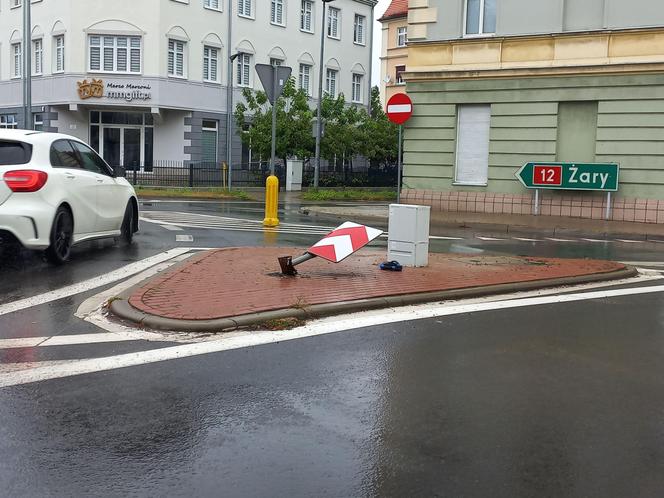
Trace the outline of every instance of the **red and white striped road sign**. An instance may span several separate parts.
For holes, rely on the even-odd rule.
[[[411,117],[413,108],[411,99],[404,93],[397,93],[390,98],[387,103],[386,110],[387,116],[390,121],[396,124],[400,125],[406,122]]]
[[[308,252],[315,255],[332,262],[338,263],[370,242],[380,236],[383,232],[380,230],[351,222],[345,222],[331,232],[318,242],[308,249]]]

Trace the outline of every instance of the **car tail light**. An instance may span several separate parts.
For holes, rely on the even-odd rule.
[[[3,178],[9,188],[14,192],[35,192],[41,189],[45,184],[48,178],[48,174],[46,172],[35,170],[13,170],[5,173]]]

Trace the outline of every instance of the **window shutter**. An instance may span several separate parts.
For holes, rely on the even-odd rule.
[[[456,160],[456,181],[460,183],[483,185],[487,183],[488,173],[490,117],[491,109],[490,105],[460,105],[458,109],[458,134]]]

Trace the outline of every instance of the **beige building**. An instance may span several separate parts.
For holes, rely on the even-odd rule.
[[[408,0],[392,0],[384,14],[379,20],[382,24],[381,63],[381,100],[384,104],[393,94],[405,91],[405,83],[401,76],[405,73],[408,54],[407,43],[408,19]]]

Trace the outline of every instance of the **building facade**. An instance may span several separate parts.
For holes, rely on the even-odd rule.
[[[232,86],[234,104],[240,101],[243,88],[263,89],[253,66],[258,63],[290,65],[295,82],[313,98],[319,97],[318,80],[322,3],[311,0],[104,0],[31,0],[31,47],[23,47],[22,0],[0,0],[0,117],[0,127],[27,127],[70,134],[89,142],[111,164],[149,171],[154,161],[221,161],[226,158],[227,87]],[[337,0],[328,11],[325,21],[324,90],[334,95],[341,93],[358,105],[367,105],[370,96],[371,28],[375,0]],[[25,49],[31,50],[33,123],[22,123],[22,57]],[[233,132],[233,165],[244,161],[239,136]],[[228,57],[235,54],[231,74],[227,71]],[[228,40],[229,19],[232,24],[232,40]]]
[[[405,91],[405,83],[403,76],[407,67],[408,13],[408,0],[392,0],[387,9],[379,20],[381,24],[381,78],[380,91],[381,100],[384,104],[393,94]]]
[[[407,89],[414,102],[414,114],[405,131],[404,199],[431,204],[434,209],[491,213],[532,214],[534,207],[534,192],[523,187],[514,177],[519,167],[528,162],[548,162],[619,163],[620,171],[619,189],[609,207],[611,220],[664,223],[664,9],[660,0],[410,0]],[[607,199],[604,194],[569,191],[542,191],[540,214],[601,219],[606,215]]]

